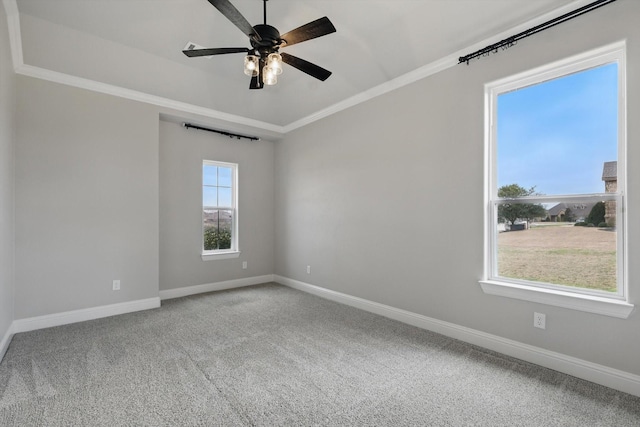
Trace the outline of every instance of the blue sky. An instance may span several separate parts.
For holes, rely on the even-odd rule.
[[[604,192],[604,184],[601,179],[603,162],[617,160],[617,127],[618,101],[617,64],[608,64],[603,66],[500,95],[498,99],[497,145],[498,187],[515,183],[527,189],[534,186],[539,194],[556,195]]]
[[[232,203],[232,168],[203,165],[203,206],[212,206],[231,207]]]

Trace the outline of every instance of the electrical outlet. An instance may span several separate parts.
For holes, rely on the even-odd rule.
[[[247,269],[248,265],[248,262],[247,261],[243,261],[242,264],[242,269]]]
[[[115,291],[120,290],[120,280],[113,280],[112,290],[113,289]]]
[[[542,329],[546,329],[546,315],[541,313],[534,312],[534,327]]]
[[[309,264],[306,268],[306,270],[307,274],[311,274],[311,267]]]

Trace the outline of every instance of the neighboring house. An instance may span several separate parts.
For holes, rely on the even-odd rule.
[[[605,192],[612,193],[617,191],[617,161],[604,162],[603,168],[602,179],[605,184]],[[616,201],[605,201],[605,221],[608,226],[615,226],[616,214]]]
[[[559,203],[548,210],[548,217],[550,222],[560,222],[584,220],[589,214],[595,203]],[[569,218],[567,218],[567,213],[569,213]]]
[[[595,203],[578,203],[574,204],[560,203],[548,209],[548,217],[550,222],[579,221],[585,220],[589,214]],[[617,191],[617,161],[604,162],[603,166],[602,179],[605,184],[605,192],[612,193]],[[605,221],[608,226],[615,226],[616,210],[616,205],[615,201],[605,201]],[[570,209],[570,214],[571,218],[566,219],[567,209]]]

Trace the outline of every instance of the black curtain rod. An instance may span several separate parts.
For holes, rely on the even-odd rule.
[[[499,49],[505,50],[517,44],[517,41],[558,25],[613,2],[617,0],[599,0],[541,24],[489,46],[467,55],[459,57],[459,64],[464,63],[469,64],[470,60],[484,56],[488,56],[492,53],[497,53]]]
[[[214,129],[203,127],[196,125],[188,123],[183,123],[183,127],[217,133],[223,135],[231,137],[229,138],[245,139],[253,141],[259,141],[260,139],[259,137],[236,134],[230,132]]]

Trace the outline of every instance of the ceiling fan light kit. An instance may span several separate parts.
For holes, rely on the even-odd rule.
[[[258,75],[259,71],[258,72],[259,66],[259,58],[254,55],[250,54],[245,57],[244,64],[244,72],[247,76],[254,77]]]
[[[326,80],[332,73],[324,68],[297,57],[284,53],[280,54],[279,49],[336,32],[335,28],[328,18],[324,17],[308,23],[281,36],[278,30],[266,23],[266,4],[267,0],[263,0],[264,16],[264,23],[252,26],[228,0],[207,0],[248,37],[252,48],[206,48],[198,49],[190,48],[182,52],[189,57],[201,57],[234,53],[247,53],[244,59],[244,73],[251,78],[250,89],[261,89],[266,85],[275,85],[283,70],[282,66],[283,62],[305,73],[322,81]]]
[[[263,83],[266,85],[275,85],[277,82],[277,75],[267,66],[265,66],[263,70]]]
[[[283,71],[282,66],[282,56],[277,53],[273,53],[268,56],[267,63],[267,68],[271,71],[276,75],[280,75]]]

